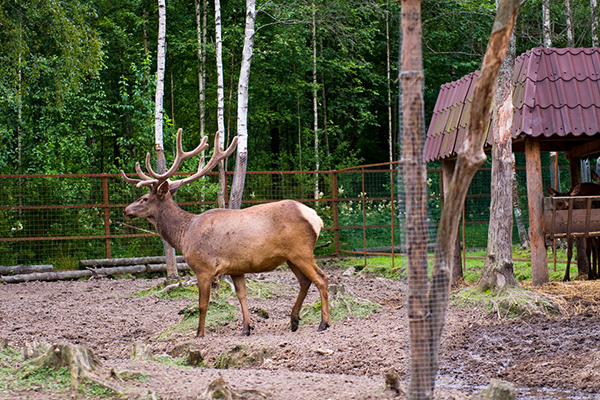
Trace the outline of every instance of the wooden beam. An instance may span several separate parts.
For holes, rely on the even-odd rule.
[[[549,281],[548,263],[544,237],[543,200],[543,186],[541,168],[541,157],[540,144],[539,140],[527,136],[525,140],[526,172],[527,180],[527,190],[529,214],[529,235],[531,247],[532,282],[534,286],[543,285]]]
[[[600,153],[600,139],[595,141],[586,143],[573,147],[569,153],[569,158],[584,158],[590,155]]]

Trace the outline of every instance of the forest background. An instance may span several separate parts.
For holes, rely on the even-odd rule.
[[[121,169],[129,171],[152,149],[158,14],[156,0],[0,0],[0,174],[114,173]],[[400,3],[377,0],[276,0],[259,3],[253,61],[250,77],[248,131],[249,170],[315,170],[313,95],[313,9],[316,28],[319,159],[321,169],[341,168],[358,164],[389,161],[389,138],[392,131],[393,160],[398,160],[398,72]],[[425,76],[425,115],[428,124],[441,84],[457,79],[479,68],[495,13],[495,1],[423,1],[423,57]],[[194,148],[199,141],[200,121],[198,36],[194,0],[167,0],[167,51],[164,105],[167,163],[173,155],[176,129],[184,128],[184,148]],[[227,137],[235,136],[237,83],[244,37],[245,3],[239,0],[225,0],[221,5],[225,91],[225,120]],[[205,90],[206,134],[217,131],[217,114],[214,3],[207,0],[206,83]],[[531,48],[543,45],[541,1],[528,0],[522,5],[516,28],[517,55]],[[571,1],[575,47],[590,47],[592,17],[588,1]],[[551,12],[554,47],[567,47],[565,2],[552,1]],[[390,109],[393,128],[389,128]]]

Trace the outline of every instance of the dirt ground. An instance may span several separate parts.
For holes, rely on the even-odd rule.
[[[0,286],[0,339],[7,339],[10,346],[20,348],[34,342],[66,342],[88,346],[102,359],[104,376],[108,376],[111,369],[143,372],[149,379],[115,382],[125,389],[128,398],[195,399],[219,376],[237,391],[254,390],[264,393],[268,399],[382,399],[394,397],[385,389],[384,373],[393,368],[398,372],[402,386],[406,384],[409,350],[403,303],[405,287],[402,282],[361,274],[345,277],[342,269],[325,266],[331,285],[341,285],[354,296],[381,304],[382,310],[363,319],[350,318],[334,324],[324,332],[316,332],[318,323],[303,325],[293,334],[289,329],[289,314],[297,293],[297,283],[291,271],[281,270],[248,278],[274,283],[280,289],[275,297],[249,299],[250,309],[268,311],[268,319],[252,313],[255,327],[250,337],[241,337],[240,321],[234,321],[207,332],[206,338],[194,338],[195,330],[189,330],[166,337],[163,332],[183,318],[177,312],[191,303],[189,299],[166,300],[154,296],[136,297],[131,294],[156,286],[161,279],[106,279],[64,282],[33,282]],[[480,309],[466,309],[450,305],[441,346],[435,399],[464,399],[486,387],[494,377],[515,384],[519,399],[600,399],[600,317],[596,308],[600,299],[577,293],[577,283],[554,283],[544,289],[558,299],[564,312],[560,317],[537,316],[529,319],[510,320],[491,315]],[[132,347],[135,342],[147,344],[156,357],[166,353],[176,357],[180,349],[192,345],[200,350],[208,367],[181,367],[154,361],[130,361]],[[64,394],[30,391],[5,393],[0,390],[0,398],[23,399],[48,399],[71,398]],[[235,368],[215,369],[224,354],[241,354],[242,363]],[[313,285],[306,302],[315,302],[319,295]],[[598,289],[600,281],[586,284]],[[237,299],[230,299],[231,303],[238,307]]]

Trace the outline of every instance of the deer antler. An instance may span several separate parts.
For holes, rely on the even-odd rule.
[[[183,151],[182,144],[182,129],[180,128],[177,133],[177,137],[176,142],[177,150],[176,157],[171,168],[163,174],[159,174],[155,173],[151,167],[150,162],[150,153],[147,153],[146,158],[146,167],[150,175],[159,181],[163,181],[168,179],[175,174],[175,173],[179,168],[184,160],[190,158],[199,154],[208,147],[207,140],[208,138],[206,136],[202,138],[201,143],[193,150],[189,152]]]
[[[121,171],[122,178],[127,182],[136,184],[138,187],[143,186],[153,187],[153,185],[161,183],[173,176],[184,160],[197,155],[207,148],[207,136],[204,137],[198,147],[189,152],[183,151],[181,138],[182,130],[180,127],[177,134],[177,153],[173,165],[163,174],[158,174],[153,171],[150,165],[150,154],[147,152],[146,161],[146,165],[149,175],[145,174],[141,169],[139,162],[136,162],[135,168],[138,175],[141,179],[128,178],[122,169]],[[204,157],[200,159],[198,170],[195,174],[180,180],[170,182],[169,186],[171,190],[177,190],[181,185],[192,182],[203,176],[215,167],[217,163],[226,158],[232,153],[236,146],[238,138],[234,137],[229,147],[224,151],[220,149],[218,144],[219,138],[219,131],[215,136],[214,151],[213,155],[205,167],[203,165],[204,161]]]
[[[237,135],[233,138],[229,147],[224,151],[220,149],[219,143],[219,131],[215,135],[214,146],[214,150],[213,155],[204,168],[203,165],[204,157],[200,161],[198,170],[195,174],[183,179],[176,181],[172,182],[170,185],[171,190],[177,189],[180,186],[194,181],[203,176],[213,169],[220,161],[228,157],[234,150],[237,144],[238,139]]]

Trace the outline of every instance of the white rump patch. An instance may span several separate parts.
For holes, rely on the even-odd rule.
[[[317,236],[320,234],[320,231],[323,226],[323,222],[321,218],[320,218],[315,210],[311,208],[301,204],[298,207],[303,217],[309,222]]]

